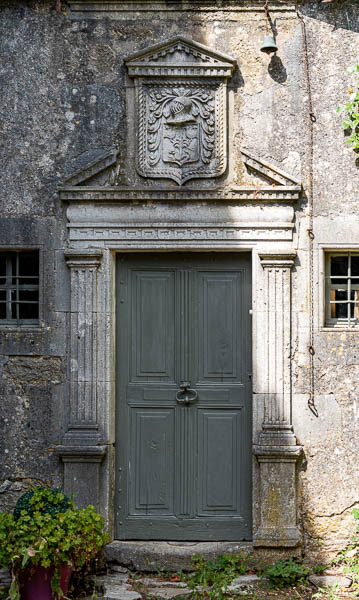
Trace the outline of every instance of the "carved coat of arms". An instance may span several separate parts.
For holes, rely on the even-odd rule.
[[[224,173],[227,165],[227,154],[226,81],[234,69],[235,61],[226,56],[215,53],[201,45],[181,37],[173,39],[132,56],[126,61],[130,76],[135,77],[137,94],[137,147],[136,160],[138,172],[144,177],[163,178],[171,178],[181,185],[189,179],[203,177],[216,177]]]

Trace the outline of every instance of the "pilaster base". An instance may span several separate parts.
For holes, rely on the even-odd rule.
[[[100,440],[100,436],[98,432],[98,426],[95,424],[89,424],[72,424],[71,425],[65,435],[63,441],[65,446],[69,446],[73,447],[80,446],[86,446],[90,447],[99,445]]]
[[[282,548],[291,547],[296,547],[300,544],[301,538],[300,533],[297,527],[289,527],[281,529],[274,527],[260,527],[257,531],[254,537],[254,547],[278,547]]]
[[[66,445],[56,447],[56,452],[61,458],[64,464],[64,491],[68,495],[74,494],[74,501],[77,507],[81,508],[85,507],[89,504],[93,505],[98,512],[100,509],[100,466],[107,450],[106,446],[86,445],[78,445],[74,446]]]
[[[281,445],[262,444],[254,446],[254,453],[257,457],[260,468],[260,486],[261,508],[260,513],[261,523],[254,537],[254,546],[259,547],[294,547],[298,545],[301,537],[297,524],[296,470],[296,464],[302,453],[302,447],[293,444]],[[268,433],[262,432],[260,438],[261,442],[280,439],[281,432],[276,436],[274,430]]]
[[[259,437],[259,441],[258,446],[296,446],[296,437],[293,431],[293,426],[286,424],[262,424],[262,431]]]

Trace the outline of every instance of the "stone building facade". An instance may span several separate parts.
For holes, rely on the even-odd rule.
[[[32,484],[51,483],[74,493],[79,504],[94,503],[106,517],[113,539],[247,540],[259,549],[301,549],[308,560],[325,561],[345,544],[354,529],[351,511],[358,503],[356,375],[359,369],[356,271],[359,260],[356,156],[345,143],[341,119],[334,109],[346,99],[350,78],[345,69],[357,60],[359,16],[355,0],[333,2],[274,0],[266,6],[259,0],[70,0],[66,2],[1,0],[0,9],[2,64],[1,136],[3,140],[0,237],[1,508],[11,510],[18,496]],[[259,50],[267,33],[273,33],[279,50],[270,56]]]

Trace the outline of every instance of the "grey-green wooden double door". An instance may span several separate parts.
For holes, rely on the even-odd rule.
[[[117,260],[117,381],[116,480],[117,537],[121,539],[206,540],[251,540],[251,392],[250,261],[249,254],[200,253],[122,254]]]

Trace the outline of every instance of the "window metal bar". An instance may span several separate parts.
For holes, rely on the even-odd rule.
[[[347,292],[348,300],[348,304],[347,308],[348,314],[348,327],[350,327],[351,323],[351,309],[350,305],[351,293],[351,254],[349,251],[348,262],[348,288]]]
[[[353,300],[342,300],[334,301],[330,300],[329,303],[332,304],[357,304],[358,302],[359,301]]]
[[[11,283],[12,272],[11,257],[6,257],[6,284],[5,282],[6,288],[6,317],[7,319],[11,319]]]
[[[11,251],[2,254],[5,260],[5,281],[0,286],[0,290],[5,292],[5,299],[0,301],[0,305],[5,305],[5,314],[1,322],[14,323],[36,323],[39,318],[20,318],[20,306],[30,306],[37,305],[39,308],[39,275],[20,275],[20,264],[22,251]],[[37,300],[22,300],[20,297],[22,292],[37,292]],[[27,283],[22,283],[22,281],[27,281]]]
[[[16,253],[16,264],[15,273],[16,277],[15,281],[16,291],[16,302],[15,306],[16,310],[16,319],[18,323],[20,317],[19,310],[19,303],[18,305],[19,299],[19,284],[17,276],[18,276],[19,272],[19,253]]]
[[[327,254],[325,275],[326,289],[326,319],[328,324],[345,324],[348,328],[359,325],[359,275],[352,275],[353,264],[352,257],[359,257],[359,252],[348,251],[344,252],[331,252]],[[331,275],[332,267],[332,258],[339,257],[347,258],[347,274]],[[335,305],[342,305],[345,317],[336,317],[337,311]],[[337,300],[335,298],[339,291],[345,298]],[[351,305],[354,305],[353,318],[351,315],[353,310]],[[346,310],[343,308],[346,304]]]

